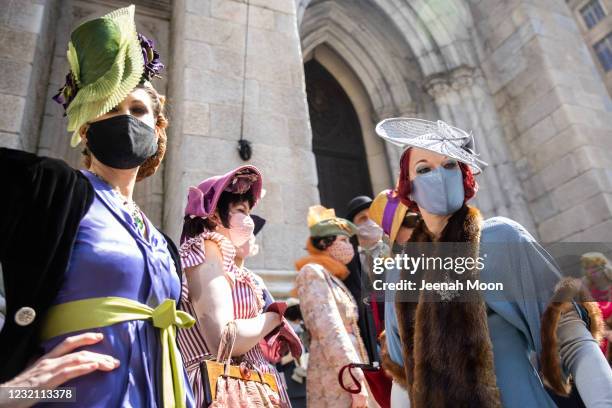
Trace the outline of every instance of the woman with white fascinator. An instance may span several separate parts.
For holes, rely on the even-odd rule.
[[[558,394],[567,394],[573,381],[587,407],[612,407],[612,372],[598,347],[597,337],[601,328],[601,317],[596,305],[583,295],[573,281],[563,280],[551,257],[520,224],[507,218],[497,217],[483,220],[477,208],[466,205],[479,189],[475,177],[487,165],[475,153],[473,135],[445,123],[409,118],[390,118],[376,125],[376,133],[385,140],[405,148],[400,163],[400,174],[395,194],[410,210],[420,213],[421,217],[403,251],[408,254],[422,248],[440,256],[444,243],[452,243],[454,259],[480,259],[482,263],[465,264],[463,271],[443,269],[439,266],[411,276],[410,271],[402,271],[401,279],[413,280],[418,276],[425,282],[438,281],[433,290],[422,290],[411,300],[396,295],[396,310],[403,354],[405,382],[412,407],[555,407],[553,401],[545,390],[542,380]],[[485,284],[502,283],[503,292],[465,290],[474,280]],[[535,353],[538,363],[534,365],[531,357]]]

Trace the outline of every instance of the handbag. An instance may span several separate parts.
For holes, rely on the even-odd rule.
[[[279,396],[279,388],[275,375],[268,373],[263,373],[248,362],[243,361],[238,364],[232,364],[232,353],[236,337],[236,323],[232,321],[227,325],[222,334],[216,360],[205,360],[201,363],[202,383],[204,387],[206,405],[212,408],[239,408],[255,406],[269,408],[285,408]]]
[[[338,380],[341,387],[346,391],[352,394],[357,394],[361,392],[361,384],[352,371],[353,368],[360,368],[364,375],[372,395],[381,408],[389,408],[391,404],[390,401],[391,388],[392,384],[390,380],[376,362],[374,365],[365,364],[351,363],[342,367],[338,375]],[[351,378],[355,384],[355,388],[348,388],[344,383],[343,373],[347,368]]]

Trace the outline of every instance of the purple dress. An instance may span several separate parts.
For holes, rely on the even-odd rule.
[[[133,225],[131,215],[124,209],[120,195],[90,172],[84,171],[95,190],[96,194],[90,209],[81,222],[63,285],[53,304],[58,304],[82,299],[111,296],[123,297],[135,300],[154,308],[167,298],[179,300],[181,287],[175,268],[164,237],[145,219],[149,240]],[[76,407],[163,407],[161,380],[161,351],[158,330],[149,321],[135,320],[86,331],[95,331],[104,333],[104,339],[99,343],[82,349],[113,356],[121,362],[119,367],[109,372],[97,371],[67,382],[63,386],[76,388]],[[43,343],[43,347],[46,353],[65,338],[76,333],[71,333],[53,338]],[[194,407],[193,398],[185,371],[184,380],[187,397],[187,407]]]

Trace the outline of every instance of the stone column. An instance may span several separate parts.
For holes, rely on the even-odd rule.
[[[600,77],[566,2],[559,0],[544,0],[536,2],[523,0],[502,0],[480,1],[472,0],[472,7],[478,35],[486,41],[480,55],[482,66],[502,121],[513,159],[520,170],[519,175],[530,211],[543,241],[612,241],[612,102]]]
[[[251,0],[248,5],[242,1],[222,0],[178,0],[173,3],[171,42],[173,70],[169,82],[169,92],[173,123],[165,175],[164,226],[173,237],[178,239],[182,224],[187,188],[210,176],[223,173],[247,162],[241,160],[236,151],[241,134],[253,144],[253,157],[248,163],[258,166],[263,173],[266,195],[253,211],[268,220],[258,240],[261,246],[260,255],[249,259],[249,267],[263,275],[273,293],[285,297],[293,283],[293,261],[305,254],[303,250],[307,236],[306,217],[308,207],[319,202],[315,161],[311,148],[311,136],[305,92],[302,59],[293,0]]]
[[[49,75],[53,44],[53,33],[57,12],[57,0],[24,0],[20,1],[0,0],[0,133],[0,146],[17,148],[35,152],[38,144],[39,130],[46,92],[45,84]]]
[[[447,73],[435,75],[426,80],[426,90],[432,97],[438,109],[440,118],[448,123],[473,133],[475,137],[475,148],[481,159],[489,164],[477,178],[480,189],[473,202],[482,212],[485,217],[501,215],[514,219],[533,233],[537,233],[532,218],[528,210],[514,164],[510,156],[494,104],[482,75],[479,70],[471,67],[461,66]]]

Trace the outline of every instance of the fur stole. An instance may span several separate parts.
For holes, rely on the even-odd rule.
[[[387,376],[391,378],[404,389],[408,390],[408,384],[406,378],[406,374],[403,367],[393,361],[389,355],[388,350],[386,339],[386,332],[382,331],[379,337],[379,340],[381,347],[380,351],[381,365]]]
[[[604,322],[598,304],[592,298],[589,292],[582,284],[581,280],[573,278],[565,278],[557,284],[552,300],[542,317],[541,334],[542,344],[541,369],[545,384],[560,395],[567,396],[571,390],[570,378],[564,378],[559,352],[558,338],[556,333],[561,314],[570,310],[574,307],[572,301],[580,304],[586,311],[590,322],[589,329],[595,340],[599,343],[602,339],[604,328]]]
[[[396,302],[396,310],[403,349],[404,367],[412,408],[461,407],[501,407],[500,394],[497,387],[493,361],[492,345],[489,336],[485,301],[479,298],[454,302],[442,301],[430,292],[419,293],[419,302]],[[451,216],[438,241],[466,243],[455,256],[478,257],[482,219],[478,209],[464,206]],[[433,242],[432,236],[423,223],[420,219],[409,242]],[[452,278],[465,279],[478,279],[478,271],[474,268]],[[439,271],[426,271],[424,278],[439,278]],[[402,279],[410,279],[406,271],[402,271]]]

